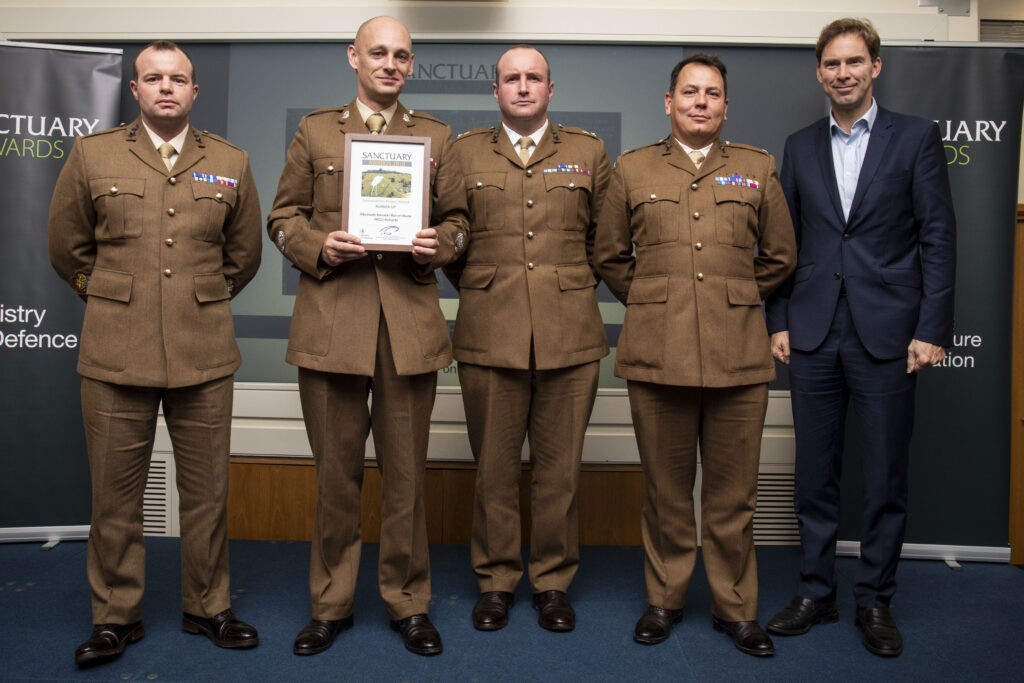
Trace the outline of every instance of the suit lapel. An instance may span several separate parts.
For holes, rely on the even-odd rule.
[[[532,166],[555,154],[556,150],[552,129],[553,124],[549,123],[545,131],[533,152],[527,166]]]
[[[836,177],[832,150],[830,126],[830,118],[826,117],[822,121],[817,134],[815,144],[815,149],[820,169],[821,177],[825,179],[824,184],[840,225],[846,225]]]
[[[171,170],[171,174],[182,174],[205,158],[205,147],[197,130],[190,126],[184,143],[181,151]]]
[[[393,116],[384,133],[391,135],[413,135],[414,133],[411,129],[414,125],[414,120],[408,115],[408,111],[399,103]]]
[[[698,180],[708,176],[725,165],[725,154],[723,148],[724,143],[716,140],[703,161],[699,169],[697,169],[694,180]],[[676,144],[676,146],[681,155],[684,151]],[[686,157],[689,160],[688,154]]]
[[[493,137],[494,146],[493,147],[494,152],[505,157],[511,162],[517,166],[522,166],[519,155],[515,150],[509,137],[503,126],[499,123],[496,132],[496,136]]]
[[[161,174],[170,175],[152,142],[146,129],[140,119],[136,120],[126,133],[126,142],[131,143],[130,150],[139,160]]]
[[[696,175],[699,171],[686,154],[678,142],[671,134],[665,139],[665,149],[662,155],[669,164],[691,175]]]
[[[879,107],[876,118],[874,128],[871,132],[865,156],[858,179],[856,190],[850,209],[850,220],[855,216],[864,196],[875,177],[879,166],[886,153],[886,149],[892,137],[892,120],[884,109]]]

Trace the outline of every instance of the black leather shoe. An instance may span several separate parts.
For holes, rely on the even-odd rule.
[[[661,643],[669,637],[672,627],[681,621],[683,613],[683,609],[667,610],[650,604],[637,623],[634,630],[634,640],[639,643],[646,644],[654,644]]]
[[[352,628],[354,622],[353,615],[337,620],[320,620],[312,619],[300,632],[296,638],[293,648],[293,653],[297,655],[312,655],[325,651],[332,645],[337,634]]]
[[[862,642],[869,651],[879,656],[890,657],[898,656],[902,652],[903,646],[902,638],[888,607],[882,607],[866,608],[858,606],[856,610],[856,625],[863,633]]]
[[[75,664],[80,667],[90,666],[106,662],[120,656],[128,643],[134,643],[146,635],[141,620],[130,624],[98,624],[94,625],[89,639],[78,647],[75,652]]]
[[[731,637],[737,649],[747,654],[755,656],[770,656],[775,654],[774,646],[770,638],[762,629],[756,621],[727,622],[713,616],[713,625],[714,629]]]
[[[391,620],[390,625],[393,630],[400,633],[403,637],[406,649],[414,653],[422,655],[436,655],[442,653],[442,644],[439,632],[430,621],[426,614],[417,614],[401,620]]]
[[[534,594],[532,600],[533,608],[539,611],[538,622],[540,626],[548,630],[560,632],[572,631],[575,626],[575,613],[564,592],[555,590],[551,590],[540,593]]]
[[[766,627],[768,632],[779,635],[792,636],[807,633],[813,625],[835,623],[839,617],[835,599],[829,599],[822,601],[817,601],[797,596],[784,608],[771,618]]]
[[[473,626],[478,630],[489,631],[498,630],[506,626],[508,622],[508,613],[514,602],[514,596],[512,592],[496,591],[488,591],[481,594],[472,611]]]
[[[201,617],[183,612],[182,629],[188,633],[197,634],[201,633],[207,636],[215,645],[225,648],[236,648],[240,649],[256,647],[259,643],[257,631],[250,625],[236,618],[232,610],[228,609],[210,618]]]

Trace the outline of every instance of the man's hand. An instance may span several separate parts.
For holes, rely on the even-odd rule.
[[[367,253],[365,248],[361,246],[360,239],[356,236],[343,231],[336,231],[329,233],[321,251],[321,260],[330,267],[334,267],[344,262],[350,261],[365,257]]]
[[[913,339],[908,347],[907,374],[919,371],[925,367],[939,363],[945,358],[946,354],[944,347]]]
[[[413,246],[412,257],[416,263],[423,265],[430,263],[435,255],[438,246],[437,233],[434,228],[426,228],[418,232],[412,242]]]
[[[788,331],[780,331],[771,335],[770,341],[771,351],[774,358],[788,365],[790,361],[790,343]]]

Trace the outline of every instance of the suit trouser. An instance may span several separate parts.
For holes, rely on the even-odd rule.
[[[313,619],[334,621],[351,615],[361,548],[361,495],[366,439],[372,427],[377,462],[382,478],[381,529],[378,581],[381,594],[392,620],[429,612],[430,572],[423,489],[431,413],[434,404],[437,376],[435,372],[405,376],[397,375],[386,326],[382,315],[373,377],[323,372],[299,368],[299,390],[304,419],[316,466],[317,493],[310,566],[310,592]],[[369,391],[373,397],[371,408],[366,404]]]
[[[528,433],[532,468],[531,493],[531,548],[528,570],[533,593],[551,590],[567,591],[579,565],[579,547],[577,493],[584,436],[595,398],[599,373],[599,361],[553,370],[519,370],[458,363],[471,448],[478,467],[476,481],[471,549],[471,560],[481,591],[514,591],[523,573],[519,503],[522,445]]]
[[[846,297],[840,298],[833,322],[825,341],[811,353],[792,350],[790,368],[791,392],[796,442],[796,475],[795,506],[801,534],[802,557],[799,596],[819,600],[835,595],[835,552],[840,513],[840,481],[848,405],[851,409],[849,433],[856,444],[864,477],[864,503],[861,538],[861,558],[854,589],[857,604],[864,607],[888,606],[896,589],[895,574],[905,532],[910,440],[914,415],[915,374],[906,374],[906,356],[890,360],[874,359],[863,346],[853,326]]]
[[[756,620],[758,591],[753,534],[753,517],[756,505],[759,456],[768,395],[767,384],[720,388],[687,387],[628,381],[628,393],[645,480],[642,533],[645,550],[645,574],[649,604],[668,609],[682,609],[696,560],[697,543],[693,496],[699,441],[702,473],[701,490],[701,538],[704,563],[712,595],[712,614],[726,621]]]
[[[154,440],[158,408],[161,403],[173,447],[180,512],[182,600],[183,611],[208,618],[230,607],[227,526],[227,507],[233,379],[229,376],[183,389],[122,386],[83,377],[81,387],[82,408],[92,483],[92,515],[87,554],[87,572],[92,594],[93,623],[127,624],[140,620],[144,588],[145,546],[143,531],[143,500]]]

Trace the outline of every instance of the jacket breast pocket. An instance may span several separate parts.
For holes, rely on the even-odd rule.
[[[680,214],[680,188],[677,184],[666,186],[648,186],[631,191],[629,200],[632,216],[631,223],[634,242],[639,245],[647,245],[678,241]]]
[[[482,173],[469,174],[465,176],[465,186],[473,231],[502,229],[504,225],[504,213],[503,200],[507,174],[503,172],[488,172]]]
[[[582,230],[589,222],[589,205],[592,188],[592,177],[586,174],[560,173],[544,173],[546,191],[547,223],[548,229],[571,230]]]
[[[339,212],[343,195],[344,167],[344,158],[339,158],[330,157],[313,160],[314,179],[313,184],[313,206],[315,210],[322,213]]]
[[[145,187],[145,178],[131,178],[111,177],[90,180],[90,192],[97,215],[96,239],[109,240],[139,237],[142,233]]]
[[[718,243],[751,249],[758,240],[758,216],[761,200],[761,195],[759,189],[730,185],[713,185],[716,205],[716,235]]]
[[[192,235],[195,239],[212,242],[223,242],[223,228],[237,201],[237,189],[213,183],[194,181],[192,185],[195,213],[192,229]]]

